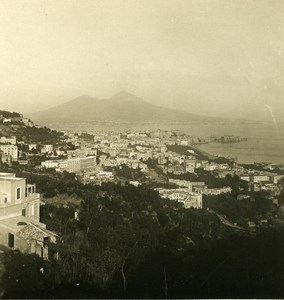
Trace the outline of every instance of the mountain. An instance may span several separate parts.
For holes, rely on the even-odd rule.
[[[146,123],[153,122],[157,123],[162,122],[178,122],[197,121],[208,120],[209,118],[196,115],[190,113],[157,106],[149,103],[136,96],[126,92],[121,92],[108,99],[98,99],[85,95],[83,95],[68,102],[57,106],[50,109],[27,115],[35,122],[42,125],[47,125],[59,123],[67,123],[90,122],[99,121],[129,123]]]

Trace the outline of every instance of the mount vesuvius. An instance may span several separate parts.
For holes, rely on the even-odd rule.
[[[210,118],[168,108],[157,106],[147,102],[132,94],[125,92],[121,92],[108,99],[98,99],[85,95],[83,95],[65,103],[43,111],[27,114],[27,116],[32,118],[32,120],[41,125],[49,125],[64,122],[64,124],[70,123],[104,121],[110,122],[137,123],[153,122],[157,123],[174,122],[183,122],[213,120],[215,118]]]

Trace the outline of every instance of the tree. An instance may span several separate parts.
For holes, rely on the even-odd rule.
[[[24,254],[17,251],[13,252],[11,251],[4,254],[4,263],[5,271],[2,278],[2,282],[5,292],[5,298],[22,298],[24,294],[26,298],[27,297],[33,297],[33,295],[38,295],[40,291],[44,291],[44,277],[42,272],[43,268],[43,261],[38,255],[34,254]]]

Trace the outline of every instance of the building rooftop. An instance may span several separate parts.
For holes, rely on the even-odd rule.
[[[24,179],[24,178],[10,177],[1,177],[0,175],[0,181],[19,181]]]
[[[33,219],[31,223],[31,220],[26,217],[22,216],[19,216],[15,217],[2,220],[0,220],[0,224],[5,227],[8,228],[15,234],[20,238],[25,239],[25,240],[35,238],[35,239],[39,239],[43,237],[52,235],[55,236],[55,234],[50,231],[46,229],[46,225],[43,223],[38,222],[34,220]]]
[[[15,174],[15,173],[1,172],[0,173],[0,178],[3,177],[7,177],[11,178],[16,177]]]
[[[43,229],[31,223],[21,226],[23,227],[17,234],[18,237],[25,240],[29,240],[33,239],[37,240],[41,240],[45,237],[47,237],[51,235],[55,235],[55,234],[45,229]]]

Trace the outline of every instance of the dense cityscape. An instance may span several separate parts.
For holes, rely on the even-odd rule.
[[[284,165],[269,163],[239,164],[232,158],[211,155],[200,150],[197,145],[214,141],[235,143],[245,141],[245,137],[224,136],[208,139],[187,135],[177,130],[154,130],[115,132],[86,132],[58,131],[36,125],[30,120],[17,113],[1,111],[0,118],[1,135],[0,142],[1,171],[0,176],[0,195],[1,293],[4,298],[67,298],[72,297],[95,298],[145,298],[192,297],[196,298],[233,297],[283,297],[283,246],[282,242],[284,219]]]

